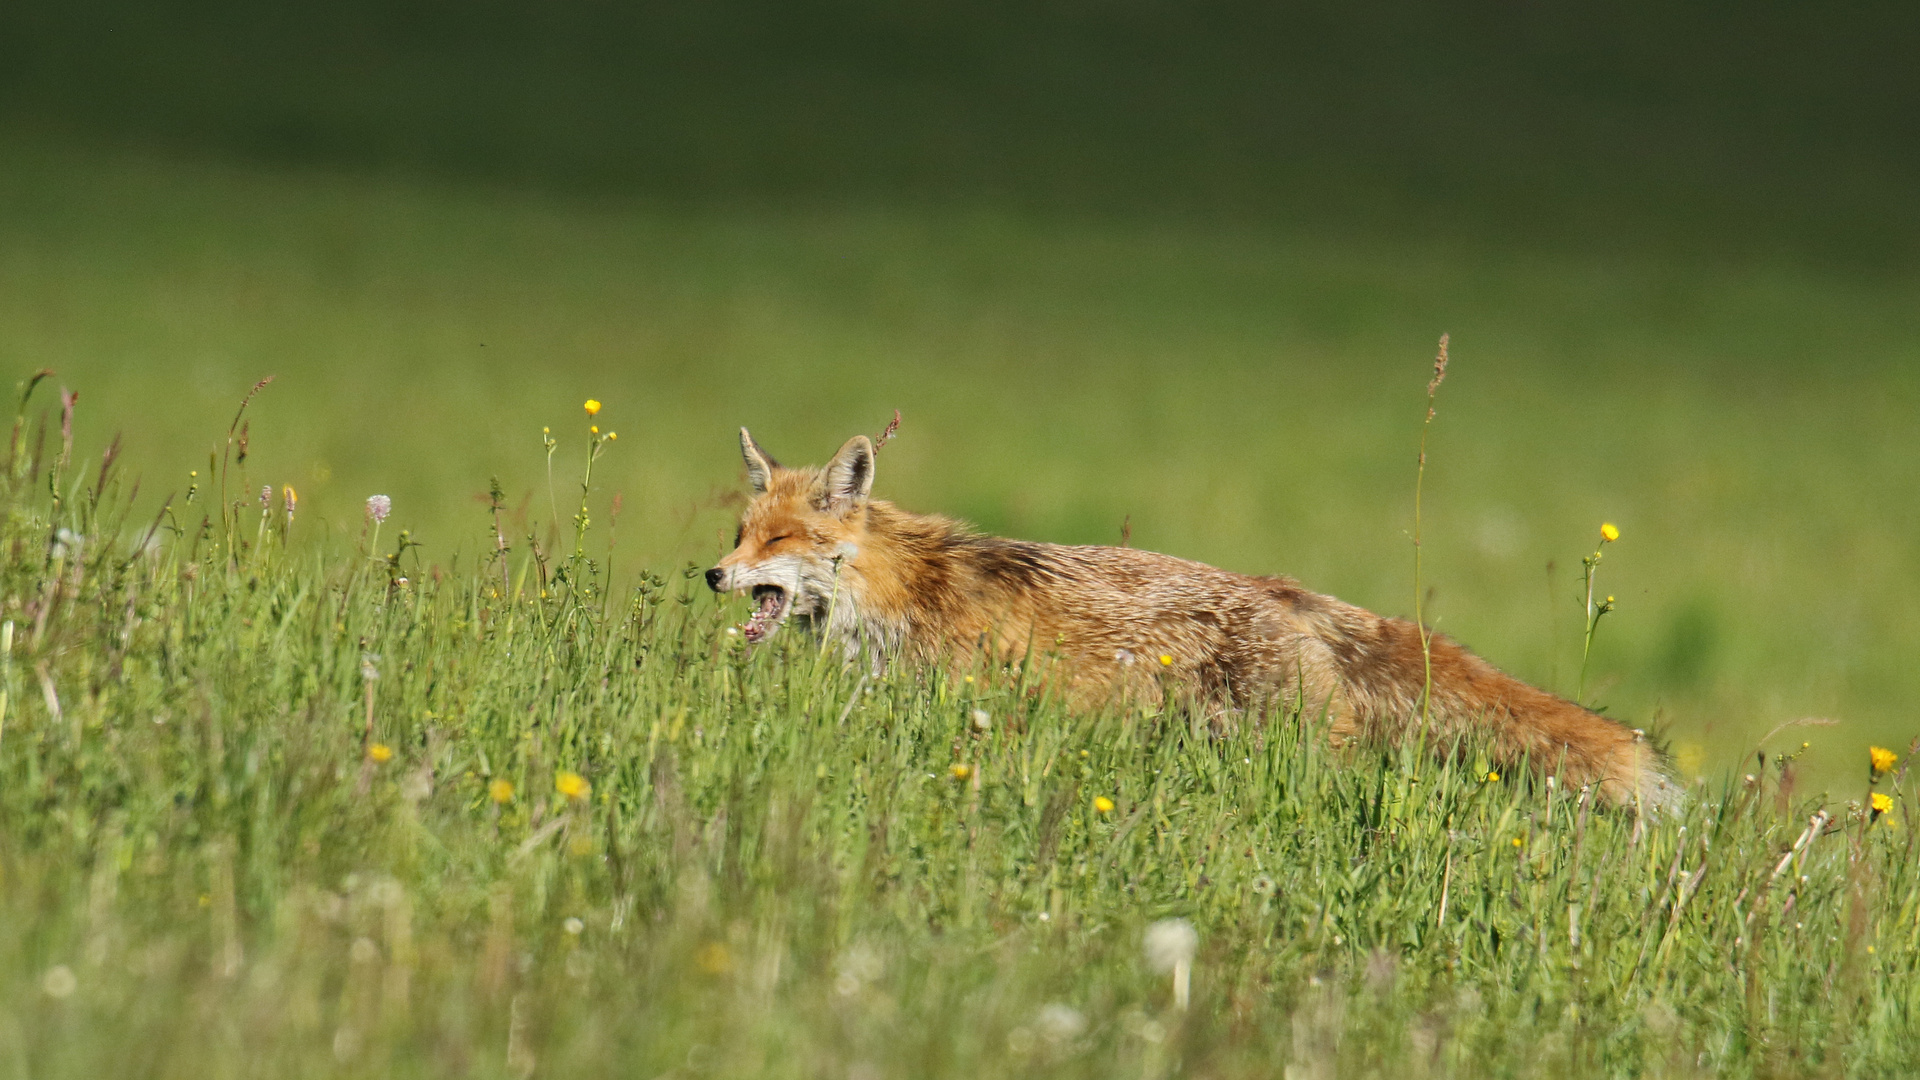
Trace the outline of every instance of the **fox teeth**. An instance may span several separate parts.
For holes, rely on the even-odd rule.
[[[774,590],[761,595],[758,607],[742,628],[743,634],[748,642],[755,643],[765,639],[777,625],[777,617],[782,605],[782,595]]]

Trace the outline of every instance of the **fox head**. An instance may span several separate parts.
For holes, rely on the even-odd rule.
[[[705,574],[708,585],[717,592],[750,592],[756,608],[743,633],[754,643],[769,637],[790,617],[797,616],[810,624],[822,624],[832,615],[836,623],[852,618],[851,602],[842,573],[858,555],[865,530],[865,513],[874,477],[875,446],[864,434],[850,439],[824,468],[784,469],[759,447],[745,427],[740,430],[741,449],[754,495],[742,515],[735,549]]]

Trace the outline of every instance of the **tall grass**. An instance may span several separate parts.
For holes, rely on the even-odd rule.
[[[750,650],[689,567],[612,591],[594,558],[553,562],[529,543],[501,536],[492,562],[434,572],[410,552],[286,544],[284,502],[196,491],[153,521],[130,521],[110,465],[82,465],[51,423],[37,435],[16,425],[5,481],[0,757],[0,1055],[19,1075],[824,1076],[1339,1076],[1888,1075],[1915,1059],[1920,895],[1903,769],[1880,780],[1891,812],[1802,802],[1787,758],[1659,820],[1596,808],[1587,792],[1489,774],[1471,751],[1450,763],[1380,750],[1332,752],[1312,715],[1263,715],[1215,737],[1171,707],[1079,715],[1001,681],[904,667],[870,678],[792,633]],[[1189,1010],[1141,952],[1144,927],[1173,916],[1198,929]]]

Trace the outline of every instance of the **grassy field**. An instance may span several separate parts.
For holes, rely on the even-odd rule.
[[[18,1076],[1113,1076],[1880,1076],[1909,1068],[1919,1047],[1920,882],[1904,763],[1870,781],[1865,748],[1852,755],[1852,804],[1817,811],[1786,760],[1728,787],[1700,787],[1684,815],[1655,820],[1592,808],[1583,793],[1491,774],[1470,747],[1450,766],[1411,753],[1328,752],[1314,716],[1266,716],[1215,738],[1173,706],[1076,715],[1002,680],[911,669],[863,677],[789,634],[750,651],[697,579],[676,573],[608,579],[599,529],[562,537],[543,562],[528,543],[439,572],[386,521],[329,544],[300,541],[327,524],[261,505],[226,459],[160,518],[126,514],[127,491],[56,428],[44,443],[17,426],[6,463],[0,573],[0,1058]],[[572,467],[558,479],[563,513],[608,511],[604,491],[576,502]],[[225,506],[214,493],[223,467],[242,496]],[[577,445],[584,416],[556,429]]]
[[[1130,520],[1134,543],[1251,572],[1282,572],[1376,610],[1410,615],[1413,463],[1433,342],[1450,331],[1455,362],[1440,399],[1425,499],[1427,609],[1440,626],[1526,678],[1571,693],[1580,661],[1579,561],[1604,519],[1621,526],[1599,586],[1619,599],[1595,642],[1590,695],[1633,724],[1667,726],[1686,773],[1740,771],[1764,733],[1805,716],[1840,722],[1776,736],[1775,750],[1809,741],[1808,782],[1851,784],[1862,745],[1905,743],[1914,732],[1910,657],[1920,650],[1920,514],[1911,498],[1920,470],[1910,419],[1920,402],[1920,278],[1674,250],[1605,255],[1359,232],[1263,231],[1167,220],[1017,216],[980,207],[752,209],[534,195],[430,181],[244,167],[24,141],[7,146],[0,196],[0,360],[19,376],[46,366],[82,395],[75,422],[82,448],[124,431],[122,469],[140,480],[143,513],[184,492],[256,378],[278,376],[252,405],[248,484],[295,485],[304,509],[298,540],[338,551],[358,532],[363,498],[385,492],[428,563],[469,569],[486,548],[485,490],[500,477],[515,539],[565,524],[567,481],[548,482],[540,429],[564,427],[590,395],[620,440],[596,473],[597,497],[622,499],[609,549],[614,575],[709,563],[724,546],[741,477],[732,432],[744,422],[782,459],[821,460],[848,435],[906,417],[878,478],[880,495],[1032,539],[1111,543]],[[580,462],[576,431],[552,459],[563,473]]]
[[[0,461],[0,1076],[829,1077],[1885,1077],[1920,1061],[1920,886],[1909,766],[1920,621],[1920,164],[1912,5],[1676,4],[995,2],[346,0],[315,6],[207,0],[0,5],[0,388],[49,368]],[[738,425],[787,463],[817,461],[900,411],[904,427],[880,458],[877,495],[1025,538],[1142,546],[1305,583],[1385,613],[1425,616],[1510,671],[1661,734],[1691,795],[1680,816],[1641,820],[1482,759],[1326,747],[1318,716],[1268,715],[1211,736],[1171,703],[1089,715],[965,671],[851,672],[792,634],[754,651],[696,575],[727,546],[743,486]],[[1433,349],[1446,332],[1454,358],[1430,433],[1414,572],[1415,464]],[[1581,568],[1612,522],[1596,594],[1613,602],[1583,667]],[[589,397],[615,433],[583,489]]]

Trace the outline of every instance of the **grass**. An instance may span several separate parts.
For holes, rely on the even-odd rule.
[[[1816,806],[1794,788],[1792,761],[1695,798],[1683,816],[1653,820],[1593,808],[1583,793],[1491,774],[1470,749],[1450,765],[1388,751],[1330,752],[1313,716],[1264,716],[1215,738],[1174,707],[1077,715],[1002,681],[911,668],[863,677],[791,634],[752,650],[731,629],[741,605],[716,603],[690,573],[611,581],[596,554],[552,557],[517,539],[505,555],[438,570],[376,528],[349,542],[289,544],[282,512],[245,495],[222,507],[211,482],[154,522],[126,517],[127,489],[79,462],[56,430],[42,444],[17,427],[5,482],[0,646],[0,1054],[20,1075],[751,1076],[1500,1076],[1887,1075],[1914,1060],[1920,886],[1904,767],[1877,779],[1890,810]],[[1175,917],[1198,931],[1189,1009],[1141,951],[1147,925]]]
[[[1809,741],[1807,783],[1845,790],[1866,743],[1903,744],[1913,733],[1911,658],[1920,648],[1920,506],[1901,497],[1920,476],[1909,420],[1920,404],[1916,279],[1702,253],[1611,255],[1355,233],[1234,229],[1176,220],[1027,217],[987,207],[758,209],[561,198],[436,182],[230,165],[96,148],[10,142],[0,195],[0,363],[18,376],[45,366],[82,394],[75,424],[83,448],[125,432],[122,466],[142,483],[142,514],[183,493],[248,385],[278,375],[252,405],[251,484],[295,485],[306,516],[296,538],[352,542],[366,496],[385,492],[428,563],[451,569],[484,555],[488,479],[501,478],[511,538],[569,536],[564,480],[556,513],[539,450],[541,426],[561,427],[592,396],[620,440],[598,465],[597,486],[617,574],[714,560],[730,536],[740,423],[785,460],[815,460],[901,409],[906,421],[877,482],[882,496],[1030,539],[1113,543],[1129,519],[1135,544],[1251,572],[1280,572],[1381,612],[1412,615],[1408,535],[1423,381],[1438,333],[1452,332],[1454,362],[1432,432],[1423,517],[1423,610],[1439,627],[1531,681],[1573,694],[1581,664],[1580,566],[1603,520],[1619,524],[1600,587],[1620,600],[1592,647],[1589,694],[1629,723],[1669,727],[1689,774],[1744,774],[1764,733],[1809,715],[1841,723],[1777,736],[1770,751]],[[556,452],[563,475],[578,466],[585,444],[576,432]]]

